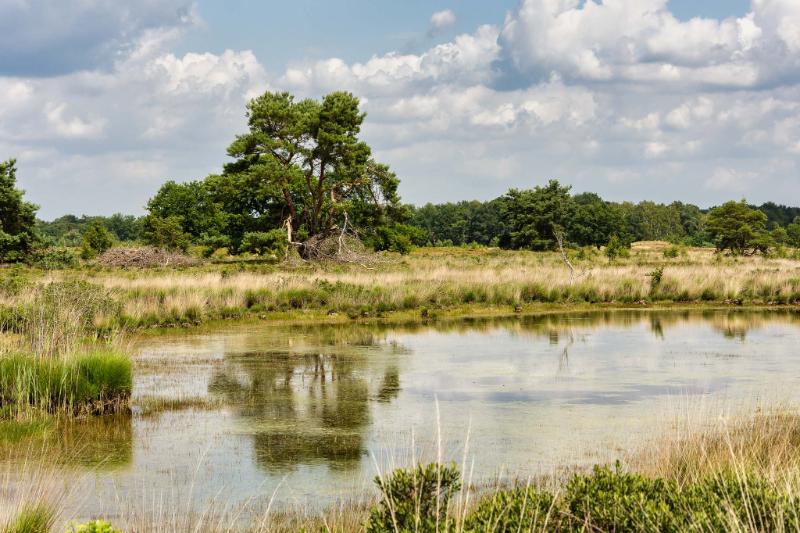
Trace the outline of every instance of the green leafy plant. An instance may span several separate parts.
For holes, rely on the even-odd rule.
[[[65,533],[122,533],[121,531],[114,528],[111,523],[101,519],[97,519],[83,524],[75,524],[71,525],[66,529]]]
[[[398,469],[386,478],[377,477],[375,481],[381,492],[382,497],[379,505],[371,510],[367,528],[368,533],[388,532],[447,531],[445,526],[450,499],[460,488],[460,475],[455,464],[443,465],[434,463],[410,469]]]

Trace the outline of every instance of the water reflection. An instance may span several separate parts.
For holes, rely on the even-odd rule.
[[[189,492],[198,502],[224,493],[233,503],[258,495],[268,499],[280,483],[279,501],[324,504],[348,492],[364,490],[375,473],[371,456],[399,459],[420,455],[409,443],[412,431],[420,448],[431,444],[440,425],[446,458],[460,461],[468,426],[476,481],[508,468],[521,475],[611,459],[640,439],[658,433],[678,403],[694,407],[705,400],[726,403],[786,393],[781,400],[800,400],[796,381],[800,374],[800,312],[756,312],[734,309],[719,311],[610,311],[536,316],[433,321],[396,325],[377,323],[287,326],[249,325],[144,338],[139,340],[133,401],[150,396],[213,397],[213,408],[197,408],[102,422],[93,430],[78,426],[58,437],[58,445],[68,452],[82,442],[90,447],[74,464],[118,466],[99,473],[95,499],[87,507],[98,514],[107,514],[109,501],[126,498],[144,486]]]
[[[234,407],[236,413],[253,435],[256,462],[269,471],[279,471],[294,467],[299,464],[324,460],[336,468],[352,468],[364,451],[364,432],[369,422],[370,414],[368,410],[369,388],[366,379],[356,372],[357,362],[353,357],[320,354],[272,352],[268,353],[248,353],[229,358],[214,373],[209,384],[209,392],[223,395]],[[390,369],[384,379],[392,380]]]

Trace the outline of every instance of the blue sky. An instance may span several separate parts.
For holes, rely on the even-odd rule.
[[[166,179],[195,180],[222,168],[227,143],[245,127],[244,106],[248,99],[267,90],[288,90],[301,97],[317,98],[332,90],[348,89],[360,97],[368,117],[362,132],[378,159],[390,165],[400,177],[402,198],[413,203],[492,198],[512,187],[531,187],[553,178],[615,200],[679,200],[710,206],[732,198],[800,204],[800,2],[789,0],[621,0],[297,0],[293,2],[182,0],[0,0],[0,158],[17,157],[20,180],[46,219],[66,213],[142,213],[148,199]]]
[[[299,0],[278,3],[255,0],[203,1],[198,2],[199,12],[208,25],[186,39],[181,47],[183,51],[202,49],[219,52],[229,49],[252,49],[268,69],[278,71],[291,62],[304,58],[321,59],[332,56],[350,60],[366,60],[372,55],[399,50],[420,52],[433,43],[443,42],[454,35],[472,30],[482,24],[503,24],[506,12],[518,6],[518,0],[401,0],[345,0],[337,1]],[[749,0],[670,0],[668,6],[679,19],[688,20],[697,16],[720,18],[746,15],[750,6]],[[431,13],[448,9],[457,13],[457,23],[432,39],[427,36]]]

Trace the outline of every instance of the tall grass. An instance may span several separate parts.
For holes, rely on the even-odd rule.
[[[19,419],[29,417],[38,412],[51,413],[60,412],[72,415],[87,414],[104,414],[126,410],[132,387],[132,363],[128,356],[111,352],[92,352],[56,358],[40,358],[27,355],[8,355],[0,358],[0,409],[8,417]]]
[[[0,418],[29,419],[44,413],[59,413],[71,415],[101,414],[126,410],[132,387],[132,363],[128,357],[109,344],[97,342],[106,315],[114,310],[116,303],[103,287],[80,280],[57,281],[34,287],[29,298],[16,312],[18,316],[14,323],[15,341],[4,343],[0,352]]]
[[[50,274],[36,283],[14,285],[0,300],[0,322],[3,308],[30,308],[39,293],[35,285],[52,285],[56,282],[91,283],[117,304],[92,313],[99,331],[105,332],[117,325],[139,327],[194,324],[205,320],[261,316],[278,313],[335,312],[353,317],[398,312],[457,308],[467,306],[512,308],[543,304],[602,304],[637,305],[665,303],[746,304],[793,304],[800,301],[800,260],[781,258],[733,258],[716,255],[710,250],[694,249],[676,258],[665,258],[661,250],[636,249],[629,258],[613,262],[589,252],[572,260],[588,274],[575,280],[557,254],[499,250],[423,249],[405,257],[380,262],[373,270],[351,265],[310,264],[304,265],[209,265],[180,270],[160,269],[130,271],[117,269]],[[61,340],[47,335],[38,335],[44,353]]]

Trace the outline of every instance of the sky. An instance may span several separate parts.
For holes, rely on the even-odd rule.
[[[218,172],[228,159],[224,151],[236,134],[245,131],[245,102],[267,90],[317,98],[336,89],[356,93],[367,116],[361,132],[378,161],[389,164],[400,178],[403,201],[417,204],[497,197],[512,187],[530,188],[555,178],[580,191],[594,191],[611,200],[686,201],[706,207],[734,198],[800,205],[800,3],[796,0],[347,0],[297,0],[277,3],[252,0],[0,0],[0,159],[17,158],[18,178],[45,220],[64,214],[143,213],[148,199],[167,178],[185,182]]]

